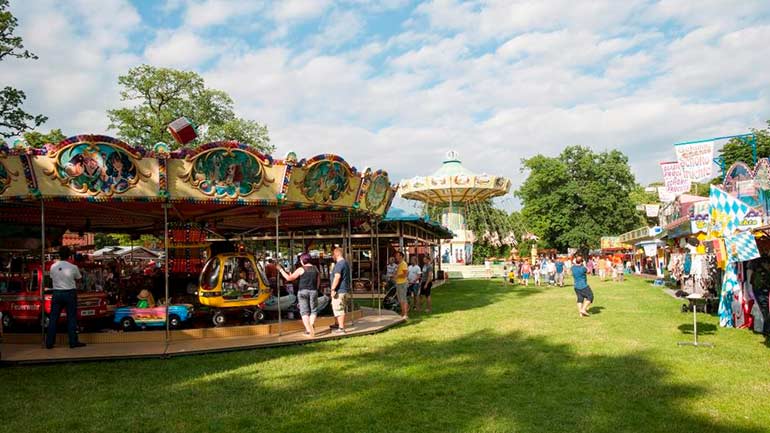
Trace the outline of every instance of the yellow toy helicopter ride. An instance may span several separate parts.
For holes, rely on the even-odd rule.
[[[250,318],[257,322],[264,320],[264,312],[259,306],[271,297],[271,290],[263,268],[250,253],[223,253],[211,257],[204,266],[200,275],[198,297],[200,304],[212,308],[211,320],[215,326],[221,326],[225,324],[229,315],[240,313],[243,317]]]

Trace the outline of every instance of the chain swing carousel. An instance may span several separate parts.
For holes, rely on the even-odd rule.
[[[232,141],[216,142],[172,152],[161,142],[151,150],[131,146],[115,138],[98,135],[79,135],[43,149],[33,149],[0,147],[0,222],[6,229],[24,227],[37,233],[36,251],[25,251],[26,257],[37,256],[36,270],[44,269],[64,229],[74,232],[117,232],[135,234],[146,233],[158,235],[163,239],[164,253],[160,293],[164,297],[159,313],[164,330],[134,333],[82,334],[84,342],[108,342],[125,343],[113,354],[99,352],[94,357],[131,356],[169,356],[175,354],[255,345],[254,336],[278,335],[284,345],[298,325],[292,322],[284,323],[279,313],[276,324],[228,327],[216,332],[206,328],[173,331],[170,311],[173,307],[169,279],[177,269],[197,272],[204,260],[197,258],[197,266],[184,266],[191,260],[178,252],[189,246],[196,251],[204,250],[205,239],[213,237],[235,242],[249,236],[269,235],[276,240],[275,257],[279,257],[277,240],[286,232],[334,227],[356,227],[379,222],[386,213],[396,192],[385,171],[357,170],[337,155],[327,154],[300,160],[291,152],[283,159],[275,159],[244,144]],[[200,279],[195,308],[222,311],[230,306],[242,308],[244,303],[256,310],[271,294],[259,261],[249,254],[234,254],[242,261],[231,266],[226,257],[218,262],[220,269]],[[5,333],[1,357],[6,360],[10,348],[23,352],[38,348],[39,341],[30,341],[31,335]],[[33,310],[41,322],[46,285],[42,276],[28,294],[34,295],[26,309]],[[235,265],[248,271],[248,279],[254,282],[239,292],[228,292],[226,278],[235,278]],[[48,357],[88,356],[96,344],[70,356],[64,348],[48,351]],[[0,292],[0,311],[9,297],[14,294]],[[250,341],[232,341],[236,337],[251,337]],[[10,235],[4,234],[1,243],[11,242]],[[205,340],[199,347],[193,343]]]
[[[508,178],[484,174],[478,175],[463,166],[456,151],[448,151],[442,167],[430,176],[420,176],[401,181],[399,190],[403,198],[422,202],[427,206],[441,210],[441,223],[454,233],[454,239],[441,242],[441,262],[446,263],[468,264],[472,262],[475,235],[466,225],[467,208],[477,203],[507,194],[510,190],[511,182]]]

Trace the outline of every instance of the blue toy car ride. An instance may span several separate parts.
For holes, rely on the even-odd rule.
[[[136,328],[144,329],[152,327],[164,327],[166,322],[166,306],[160,306],[147,308],[131,307],[118,307],[115,311],[114,323],[126,332]],[[169,327],[172,329],[178,329],[193,316],[193,306],[189,304],[175,304],[168,307],[168,315]]]

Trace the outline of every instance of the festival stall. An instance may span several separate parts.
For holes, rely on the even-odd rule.
[[[718,293],[717,286],[720,277],[716,264],[716,256],[711,252],[707,251],[706,246],[700,242],[707,238],[709,201],[708,197],[681,194],[673,201],[666,204],[661,214],[661,223],[665,228],[669,255],[666,268],[678,287],[677,295],[682,297],[697,294],[707,299],[715,299]]]
[[[169,337],[169,309],[173,307],[168,278],[177,273],[197,276],[210,253],[207,238],[219,238],[231,241],[254,235],[269,234],[276,238],[291,231],[355,226],[383,219],[396,192],[385,171],[357,170],[337,155],[327,154],[300,160],[291,152],[283,159],[275,159],[244,144],[232,141],[217,142],[170,152],[167,145],[160,143],[151,150],[131,146],[115,138],[98,135],[79,135],[42,149],[0,147],[0,223],[35,230],[40,240],[30,244],[38,253],[28,247],[22,251],[27,260],[36,255],[37,269],[44,268],[54,246],[60,245],[63,229],[75,232],[99,232],[148,233],[158,235],[163,239],[163,268],[151,287],[161,295],[167,342]],[[45,284],[39,284],[36,289],[38,300],[42,298]]]
[[[665,243],[660,240],[665,233],[663,229],[657,225],[653,227],[643,227],[621,234],[619,237],[620,242],[634,246],[634,251],[633,260],[635,273],[640,275],[643,274],[654,275],[658,277],[662,277],[666,258],[666,252]]]
[[[770,197],[770,159],[760,159],[752,171],[743,161],[736,163],[726,171],[722,186],[711,186],[709,201],[709,229],[705,244],[717,256],[717,266],[723,271],[719,307],[720,326],[726,327],[747,328],[768,334],[768,289],[770,285],[770,243],[767,238],[768,197]]]

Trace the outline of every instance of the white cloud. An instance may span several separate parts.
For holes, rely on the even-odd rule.
[[[102,132],[106,126],[105,108],[118,106],[116,76],[141,62],[200,71],[210,86],[230,92],[240,115],[267,123],[280,156],[291,149],[306,157],[325,152],[338,153],[360,169],[367,165],[388,170],[394,179],[434,172],[450,147],[460,151],[466,165],[473,171],[507,175],[520,184],[519,160],[541,152],[552,156],[571,143],[601,149],[619,148],[628,154],[641,182],[658,179],[658,162],[673,156],[672,142],[742,132],[762,126],[770,111],[770,78],[761,72],[770,68],[770,58],[761,55],[770,36],[770,5],[760,1],[730,2],[608,1],[432,1],[413,7],[409,2],[357,0],[325,1],[234,2],[226,0],[171,0],[155,11],[183,17],[180,28],[148,28],[130,4],[116,0],[109,7],[128,17],[120,21],[83,0],[66,8],[55,2],[14,2],[26,45],[41,56],[40,61],[8,62],[0,72],[0,81],[28,90],[28,109],[52,116],[47,127],[60,127],[69,133]],[[378,21],[381,14],[402,6],[402,22]]]
[[[158,66],[164,66],[180,68],[192,68],[210,59],[216,55],[222,47],[218,46],[191,32],[184,30],[179,31],[165,30],[159,32],[153,42],[144,50],[144,55],[149,63]]]
[[[203,28],[226,23],[232,18],[235,17],[253,14],[262,10],[264,6],[262,3],[254,1],[222,0],[206,0],[202,1],[192,1],[187,6],[184,21],[184,26],[192,28]]]

